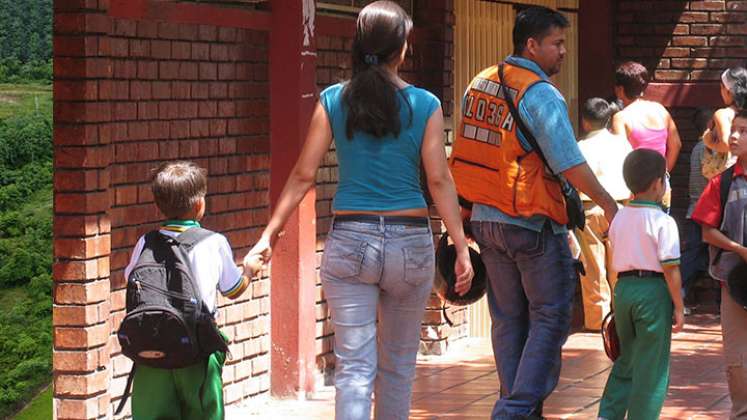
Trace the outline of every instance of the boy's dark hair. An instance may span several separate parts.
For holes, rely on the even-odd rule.
[[[622,86],[625,94],[629,99],[634,99],[642,95],[646,88],[649,82],[649,73],[645,66],[637,62],[629,61],[622,64],[616,69],[615,78],[615,86]]]
[[[704,131],[708,128],[708,124],[712,118],[714,114],[713,109],[701,107],[696,110],[694,117],[694,123],[698,136],[702,135]]]
[[[151,187],[155,203],[163,215],[173,219],[182,217],[193,209],[198,200],[207,194],[207,184],[206,171],[192,162],[184,161],[164,162],[155,170]]]
[[[606,127],[610,119],[619,109],[615,104],[611,104],[602,98],[594,97],[586,100],[582,106],[581,110],[582,118],[590,123],[594,129],[600,129]]]
[[[739,118],[743,119],[747,119],[747,109],[741,109],[736,112],[734,119]]]
[[[655,181],[664,177],[666,173],[666,160],[661,154],[653,150],[641,148],[633,151],[625,159],[623,167],[623,176],[626,184],[632,193],[637,194],[646,191],[651,185]]]
[[[520,11],[516,17],[513,30],[513,35],[514,55],[522,55],[528,41],[531,37],[540,42],[549,32],[553,28],[566,28],[570,26],[567,18],[557,11],[552,9],[540,6],[533,6]]]

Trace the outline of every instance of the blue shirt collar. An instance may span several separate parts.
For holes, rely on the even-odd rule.
[[[513,55],[509,55],[505,60],[507,63],[523,67],[535,73],[541,77],[545,80],[549,80],[549,78],[544,71],[540,68],[538,64],[533,61],[529,59]]]

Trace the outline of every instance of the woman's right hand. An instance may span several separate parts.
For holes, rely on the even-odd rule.
[[[470,289],[472,280],[474,276],[474,273],[467,246],[463,248],[465,249],[457,252],[457,256],[454,269],[455,270],[456,278],[455,291],[461,296],[465,295]]]

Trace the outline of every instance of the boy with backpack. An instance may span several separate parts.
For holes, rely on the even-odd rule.
[[[236,298],[246,290],[252,274],[243,275],[234,262],[232,249],[224,236],[200,227],[199,221],[205,213],[207,186],[205,170],[190,162],[165,162],[156,171],[151,186],[155,203],[166,220],[159,229],[148,233],[138,240],[125,271],[127,282],[127,314],[118,331],[118,337],[124,354],[135,362],[118,413],[125,404],[129,387],[133,381],[132,414],[134,419],[173,419],[216,420],[224,418],[221,370],[228,350],[225,336],[217,329],[214,318],[216,311],[216,289],[230,299]],[[253,271],[260,267],[250,266]]]
[[[747,310],[735,300],[731,293],[740,292],[729,288],[740,287],[739,282],[747,282],[747,278],[737,279],[736,284],[730,282],[728,288],[726,283],[732,273],[747,260],[747,199],[747,111],[741,109],[736,115],[732,123],[729,144],[730,152],[737,157],[737,163],[710,180],[696,206],[691,218],[702,226],[703,240],[709,244],[709,271],[712,277],[721,282],[721,318],[724,354],[726,361],[727,376],[732,406],[731,418],[747,418],[747,346]]]
[[[658,419],[668,389],[671,333],[682,330],[684,319],[679,266],[680,250],[678,229],[674,219],[663,211],[660,203],[666,190],[666,160],[656,151],[641,148],[630,153],[623,163],[623,178],[635,198],[615,215],[609,233],[612,250],[612,268],[619,274],[614,293],[616,331],[620,340],[620,356],[616,359],[609,376],[600,405],[599,419],[622,420],[626,414],[628,419],[647,420]]]

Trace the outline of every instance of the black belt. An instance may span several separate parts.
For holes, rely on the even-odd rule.
[[[419,227],[425,227],[429,226],[430,222],[429,218],[425,217],[409,216],[382,216],[362,214],[351,214],[349,215],[340,215],[334,217],[334,223],[341,222],[356,222],[392,225],[399,225]]]
[[[654,271],[644,270],[631,270],[618,273],[618,278],[627,277],[657,277],[664,278],[663,273]]]

